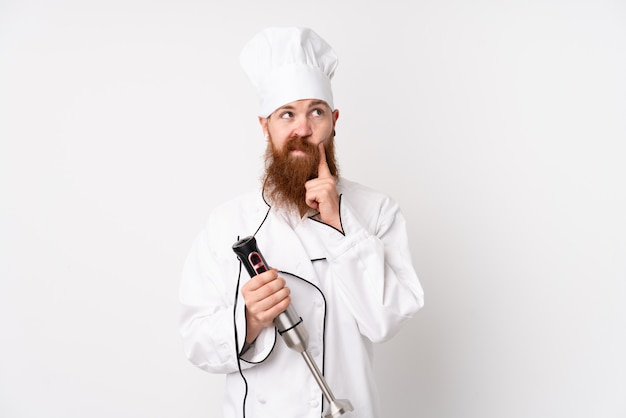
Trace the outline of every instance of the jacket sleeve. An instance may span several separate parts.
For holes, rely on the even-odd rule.
[[[240,270],[238,261],[234,253],[217,253],[212,244],[207,226],[199,235],[194,242],[184,265],[179,293],[180,305],[180,320],[179,327],[185,354],[192,363],[206,371],[214,373],[229,373],[248,368],[265,359],[271,350],[275,337],[273,329],[264,330],[251,349],[238,359],[246,337],[245,305],[240,292],[240,285],[249,278],[246,272]]]
[[[341,297],[355,319],[362,334],[373,342],[380,342],[391,338],[400,328],[424,304],[424,294],[413,267],[407,237],[405,220],[397,204],[389,198],[384,199],[377,214],[371,215],[370,219],[362,219],[342,194],[340,209],[343,234],[330,227],[321,227],[333,283]]]

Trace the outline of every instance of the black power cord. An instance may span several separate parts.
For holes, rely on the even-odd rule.
[[[239,372],[244,382],[245,387],[245,391],[243,401],[243,418],[247,417],[246,416],[246,403],[248,392],[248,383],[244,375],[243,371],[241,367],[241,360],[239,354],[239,347],[236,316],[237,310],[238,295],[242,269],[242,264],[239,260],[239,270],[235,292],[234,298],[233,319],[234,331],[235,345],[235,349],[238,367]],[[241,239],[238,235],[237,240]]]

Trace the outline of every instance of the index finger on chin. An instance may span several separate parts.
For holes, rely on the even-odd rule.
[[[319,155],[318,178],[331,177],[332,175],[329,168],[327,163],[324,143],[320,142],[319,146],[318,144]]]

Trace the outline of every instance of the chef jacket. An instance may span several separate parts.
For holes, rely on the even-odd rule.
[[[337,184],[340,200],[340,215],[343,232],[321,222],[319,214],[304,218],[273,208],[264,198],[262,192],[247,193],[216,208],[193,244],[184,266],[180,290],[181,314],[180,327],[185,353],[192,363],[209,372],[226,374],[226,388],[223,410],[224,418],[291,418],[298,417],[319,418],[328,405],[301,354],[288,348],[272,326],[263,330],[249,349],[241,354],[246,337],[245,305],[240,290],[249,277],[232,250],[232,246],[239,238],[254,235],[260,251],[270,265],[278,270],[290,289],[292,305],[302,319],[309,337],[308,349],[336,398],[350,400],[355,411],[345,417],[380,418],[372,364],[373,344],[387,340],[423,305],[423,291],[412,265],[404,218],[397,204],[387,196],[341,177]]]

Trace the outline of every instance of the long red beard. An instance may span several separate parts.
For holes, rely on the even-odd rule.
[[[306,193],[305,182],[318,177],[319,151],[317,147],[301,137],[293,137],[285,145],[281,151],[275,148],[270,137],[265,155],[265,163],[266,169],[263,181],[264,192],[274,206],[297,210],[301,217],[310,209],[305,200]],[[335,157],[334,136],[325,143],[326,160],[330,171],[333,176],[338,176],[338,168]],[[306,154],[294,156],[290,152],[297,149]]]

